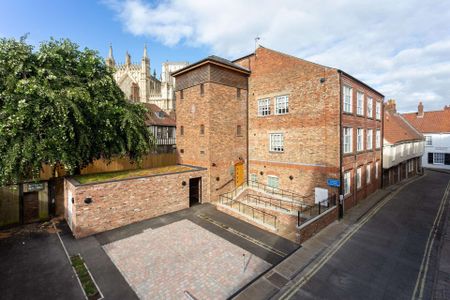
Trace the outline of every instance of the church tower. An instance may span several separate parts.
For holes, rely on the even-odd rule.
[[[106,60],[106,65],[111,68],[114,68],[115,66],[115,61],[113,55],[113,53],[112,44],[110,44],[108,56]]]
[[[151,75],[150,72],[150,60],[148,57],[147,50],[147,46],[145,43],[143,55],[141,62],[141,69],[139,82],[140,90],[140,96],[141,102],[143,99],[143,102],[147,102],[148,96],[147,82]]]

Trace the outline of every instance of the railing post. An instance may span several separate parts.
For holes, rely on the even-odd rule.
[[[318,205],[318,215],[322,214],[321,213],[321,202],[319,202]]]

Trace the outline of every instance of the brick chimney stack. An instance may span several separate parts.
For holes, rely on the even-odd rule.
[[[418,108],[418,112],[417,116],[419,117],[423,117],[424,115],[424,110],[423,112],[424,107],[422,103],[423,102],[419,102]]]
[[[396,109],[396,103],[395,99],[389,99],[385,105],[385,110],[391,113],[395,113],[397,112]]]

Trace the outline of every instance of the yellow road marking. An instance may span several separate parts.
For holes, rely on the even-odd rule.
[[[419,299],[419,300],[423,299],[423,295],[425,284],[425,282],[427,275],[429,263],[430,258],[437,232],[438,227],[440,223],[444,210],[445,205],[450,191],[450,180],[443,195],[443,196],[437,213],[432,227],[430,231],[424,253],[418,275],[415,287],[411,299]]]
[[[348,232],[338,241],[334,244],[328,252],[311,268],[305,275],[300,278],[286,291],[281,295],[280,299],[289,299],[303,286],[319,271],[346,242],[363,226],[388,202],[407,186],[412,183],[426,176],[426,174],[421,177],[419,177],[407,183],[401,187],[396,191],[381,201],[365,216]]]

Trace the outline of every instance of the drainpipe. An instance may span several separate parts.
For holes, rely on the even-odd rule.
[[[340,156],[339,169],[340,183],[338,199],[338,206],[339,212],[341,208],[340,197],[342,195],[344,195],[343,188],[343,174],[342,170],[343,164],[343,139],[342,141],[343,136],[342,115],[342,108],[343,104],[342,93],[342,76],[340,71],[338,69],[339,81],[339,129],[340,151]],[[344,199],[342,199],[342,207],[344,204]],[[343,207],[342,210],[343,212]],[[342,216],[343,218],[343,213]]]

